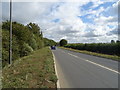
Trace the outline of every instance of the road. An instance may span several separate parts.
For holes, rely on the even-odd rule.
[[[118,88],[118,73],[119,75],[118,68],[118,63],[119,62],[108,59],[102,58],[96,56],[88,55],[71,51],[57,48],[56,50],[52,50],[53,53],[55,57],[56,66],[58,75],[59,82],[60,84],[60,88]]]

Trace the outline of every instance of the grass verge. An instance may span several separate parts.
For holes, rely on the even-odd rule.
[[[26,56],[20,59],[15,61],[12,65],[4,67],[2,73],[3,71],[3,76],[2,80],[3,84],[3,88],[56,88],[57,76],[56,78],[54,66],[54,62],[51,50],[47,47],[44,48],[39,50],[38,50],[34,52],[30,55],[28,56]]]
[[[62,47],[58,47],[60,48],[73,51],[86,54],[96,56],[110,59],[118,61],[120,60],[120,57],[115,55],[110,55],[98,53],[88,51],[84,50],[79,50],[68,48]]]

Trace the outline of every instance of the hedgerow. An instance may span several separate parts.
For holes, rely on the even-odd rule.
[[[82,44],[84,43],[74,44],[68,44],[63,47],[65,47],[79,50],[85,50],[99,53],[107,54],[112,55],[116,55],[120,56],[120,53],[118,52],[120,49],[120,42],[115,42],[117,43],[88,43]]]

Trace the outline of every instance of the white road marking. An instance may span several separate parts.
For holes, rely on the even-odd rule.
[[[68,54],[77,58],[80,58],[78,56],[68,53]]]
[[[113,72],[119,74],[120,74],[120,72],[117,71],[107,67],[97,63],[91,61],[77,56],[70,53],[67,53],[70,55],[83,60],[90,63],[103,68]],[[64,53],[65,53],[65,52],[64,51]]]
[[[117,71],[107,67],[96,63],[88,60],[84,60],[86,61],[93,64],[106,69],[116,73],[119,74],[120,74],[120,72]]]
[[[58,75],[56,64],[55,59],[55,55],[53,53],[52,51],[52,53],[54,61],[55,72],[57,76],[58,79]],[[59,80],[57,80],[57,89],[61,88],[60,87],[60,83]]]

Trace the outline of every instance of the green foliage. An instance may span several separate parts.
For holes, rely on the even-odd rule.
[[[8,31],[4,29],[2,32],[2,60],[3,64],[2,64],[4,67],[6,63],[7,65],[9,58],[9,32]]]
[[[33,37],[30,41],[29,39],[29,44],[28,42],[29,46],[30,46],[34,49],[32,50],[37,50],[37,43],[35,39]]]
[[[4,22],[2,22],[2,29],[5,29],[9,31],[10,27],[10,22],[8,21]]]
[[[46,46],[50,46],[57,45],[57,43],[53,40],[45,38],[44,39],[44,45]]]
[[[52,77],[51,75],[49,80],[55,83],[56,83],[58,79],[57,79],[56,75],[53,74]]]
[[[39,49],[43,47],[44,45],[44,41],[38,36],[34,35],[33,39],[34,38],[35,39],[37,47],[36,49]],[[33,43],[33,42],[32,41],[32,43]]]
[[[39,36],[40,34],[40,28],[37,24],[33,23],[29,23],[27,26],[32,33],[33,31],[33,34],[35,34]]]
[[[67,40],[63,39],[62,40],[61,39],[59,43],[61,47],[62,46],[63,46],[67,44]]]
[[[3,47],[2,52],[2,62],[3,68],[7,63],[8,65],[9,55],[9,51],[4,49]]]
[[[13,25],[12,30],[12,59],[15,60],[21,57],[29,55],[33,50],[36,50],[42,48],[44,45],[43,36],[42,38],[42,33],[40,33],[40,29],[38,25],[34,23],[32,23],[28,24],[32,27],[31,28],[27,25],[25,26],[22,24],[15,22],[13,22],[12,25]],[[3,66],[5,66],[9,61],[9,34],[10,22],[8,21],[4,22],[2,24],[2,56]]]
[[[115,43],[116,42],[112,43],[98,43],[84,44],[80,44],[82,43],[76,44],[69,44],[65,45],[65,47],[75,49],[81,50],[85,50],[99,53],[107,54],[112,55],[116,55],[120,56],[119,52],[120,48],[120,43],[119,42]]]
[[[32,51],[39,49],[45,46],[48,46],[48,44],[53,45],[57,44],[56,43],[55,41],[47,39],[46,37],[44,40],[42,32],[41,33],[40,28],[37,24],[33,23],[30,23],[25,26],[22,24],[15,22],[13,22],[12,25],[13,26],[12,29],[12,59],[15,60],[21,57],[26,56],[30,54],[31,54]],[[5,66],[9,61],[9,34],[10,22],[8,21],[4,22],[3,21],[2,28],[2,58],[3,66]]]
[[[19,54],[20,50],[20,46],[21,46],[17,40],[17,38],[14,34],[12,37],[12,52],[13,56],[12,54],[12,59],[15,60],[19,58],[20,56],[20,52]]]
[[[21,57],[29,55],[33,50],[32,47],[31,47],[26,43],[22,42],[22,45],[20,47],[20,55]]]

